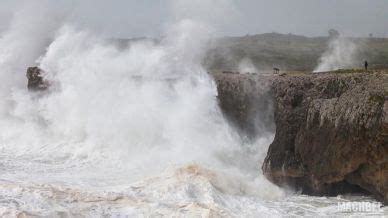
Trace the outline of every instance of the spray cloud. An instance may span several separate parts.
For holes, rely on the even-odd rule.
[[[90,30],[84,30],[65,18],[58,19],[53,22],[46,16],[56,10],[51,4],[42,4],[45,9],[36,14],[37,5],[33,5],[15,18],[15,24],[1,39],[0,45],[11,52],[0,64],[1,76],[13,80],[6,80],[1,92],[2,98],[1,129],[2,148],[8,152],[20,155],[32,155],[39,159],[68,158],[73,160],[106,163],[109,169],[120,167],[128,169],[138,169],[148,165],[149,172],[170,166],[194,162],[214,167],[235,166],[249,166],[245,170],[256,174],[259,151],[252,156],[252,162],[246,164],[245,150],[234,131],[226,124],[217,105],[215,84],[201,64],[205,54],[207,41],[214,35],[215,29],[221,22],[217,20],[215,25],[208,25],[221,15],[202,17],[203,10],[181,13],[182,9],[207,9],[215,7],[214,2],[203,1],[195,3],[195,7],[189,7],[193,1],[171,1],[173,16],[171,23],[167,25],[163,40],[158,43],[146,40],[133,43],[126,50],[120,50]],[[26,91],[24,72],[27,66],[38,63],[41,68],[48,72],[47,77],[53,84],[51,92],[41,96]],[[230,13],[231,1],[216,1],[217,5]],[[47,48],[44,39],[53,39]],[[22,19],[30,16],[34,22],[30,23],[31,19]],[[27,24],[29,33],[24,32]],[[267,138],[264,144],[270,144]],[[30,44],[31,38],[36,43]]]
[[[196,7],[185,7],[184,2],[191,6],[192,1],[171,1],[171,8],[175,12],[166,27],[163,39],[157,43],[151,40],[142,40],[131,43],[128,48],[119,49],[99,34],[88,28],[81,28],[74,20],[63,16],[53,21],[46,18],[59,9],[46,2],[38,7],[32,4],[22,13],[16,15],[11,27],[0,40],[1,51],[9,51],[1,53],[0,72],[3,82],[0,91],[0,120],[0,146],[6,163],[22,166],[23,171],[10,171],[6,176],[10,181],[19,180],[45,184],[74,184],[89,188],[97,186],[112,189],[140,181],[146,184],[139,195],[134,194],[134,199],[149,198],[144,201],[159,201],[162,194],[173,204],[194,200],[207,204],[209,199],[219,200],[223,193],[240,195],[245,194],[264,197],[279,196],[282,192],[259,175],[259,163],[273,135],[262,136],[256,144],[244,145],[240,138],[224,119],[218,107],[216,86],[202,65],[208,42],[214,35],[220,22],[212,25],[213,16],[202,17],[203,10],[195,11],[196,8],[211,8],[216,7],[207,1],[196,2]],[[44,94],[27,92],[25,73],[26,67],[37,64],[47,73],[46,77],[52,84],[50,91]],[[178,173],[166,180],[163,172],[171,168],[179,168]],[[156,175],[163,178],[149,181],[144,178]],[[230,1],[214,1],[218,3],[225,2],[225,8],[230,8]],[[196,176],[185,180],[183,186],[181,178],[187,175]],[[182,8],[194,10],[189,13],[181,13]],[[190,174],[194,168],[199,174]],[[162,203],[152,207],[164,207]],[[119,188],[120,193],[129,193]],[[29,205],[27,201],[19,205]]]
[[[239,62],[238,67],[238,71],[241,73],[257,73],[258,71],[256,67],[253,63],[251,59],[247,58],[244,58]]]
[[[338,36],[332,38],[329,43],[327,50],[323,54],[319,60],[319,65],[315,68],[314,72],[320,72],[348,68],[354,67],[357,62],[356,57],[359,48],[352,40],[342,37]]]

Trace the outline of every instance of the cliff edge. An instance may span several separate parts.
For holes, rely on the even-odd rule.
[[[387,203],[388,197],[388,102],[385,97],[386,92],[384,88],[387,77],[380,73],[321,73],[319,74],[308,74],[297,76],[285,76],[274,79],[273,83],[275,123],[277,127],[274,141],[270,146],[262,169],[267,178],[278,185],[294,187],[306,194],[319,195],[333,195],[356,191],[365,191],[370,193],[378,199]]]
[[[333,72],[329,73],[303,73],[274,75],[270,74],[242,74],[230,72],[212,74],[217,84],[219,104],[224,114],[233,125],[239,129],[241,134],[249,139],[253,139],[264,131],[275,132],[274,140],[269,147],[268,152],[262,167],[263,172],[268,179],[279,186],[291,187],[306,194],[317,195],[333,195],[352,192],[366,192],[371,194],[379,200],[388,203],[388,97],[388,75],[382,72],[360,73]],[[36,67],[27,69],[28,87],[31,91],[48,89],[49,84],[43,78],[43,71]]]
[[[276,128],[274,141],[270,146],[262,168],[263,172],[268,179],[279,186],[290,187],[305,194],[316,195],[335,195],[354,192],[371,194],[377,199],[386,203],[388,199],[388,103],[386,99],[388,83],[388,75],[379,72],[363,73],[339,71],[328,73],[291,73],[279,75],[264,75],[228,73],[215,76],[218,87],[220,106],[225,115],[239,130],[247,135],[254,134],[261,130],[257,126],[271,126],[271,119],[274,119]],[[273,115],[263,119],[263,110],[271,110]],[[252,119],[253,114],[261,114],[260,119]],[[262,103],[271,104],[274,108],[266,108]]]

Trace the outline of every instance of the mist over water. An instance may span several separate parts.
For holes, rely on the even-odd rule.
[[[0,129],[3,173],[1,193],[10,200],[3,203],[3,215],[16,214],[25,211],[42,215],[51,215],[57,211],[76,211],[83,214],[95,205],[78,206],[63,203],[61,210],[45,207],[56,199],[58,190],[72,189],[68,191],[60,191],[68,198],[88,202],[91,195],[104,199],[100,206],[109,205],[110,198],[135,198],[141,201],[156,201],[159,195],[165,196],[164,203],[206,202],[213,192],[236,195],[259,196],[270,199],[283,195],[281,191],[259,175],[260,160],[271,140],[272,135],[264,135],[254,144],[244,144],[232,128],[227,125],[218,107],[216,86],[201,64],[206,50],[206,45],[215,30],[211,25],[191,18],[174,19],[173,23],[166,28],[165,36],[160,43],[144,40],[133,43],[126,49],[119,49],[97,34],[89,30],[82,29],[63,18],[54,21],[46,19],[52,9],[50,5],[43,4],[44,8],[37,13],[30,13],[34,6],[26,6],[16,13],[10,28],[0,39],[1,52],[0,65],[2,81],[1,94]],[[49,91],[44,93],[29,93],[26,89],[25,69],[36,64],[46,72],[45,77],[51,84]],[[163,210],[164,206],[139,205],[123,202],[122,208],[137,208],[134,214],[148,211]],[[127,190],[134,183],[143,184],[142,195]],[[35,192],[39,199],[32,202],[30,192]],[[51,197],[44,198],[43,192],[49,192]],[[165,192],[168,186],[175,194]],[[194,207],[193,212],[205,210]],[[114,194],[105,193],[113,190]],[[195,189],[193,197],[191,189]]]
[[[218,152],[233,152],[242,145],[234,131],[225,122],[217,106],[215,85],[201,64],[205,50],[206,43],[213,31],[209,25],[189,19],[183,19],[166,28],[166,37],[158,44],[146,40],[134,43],[126,50],[119,50],[101,37],[91,32],[77,29],[70,23],[63,24],[44,30],[31,28],[30,33],[18,32],[25,26],[16,24],[2,39],[5,48],[12,51],[11,55],[2,65],[4,78],[15,77],[12,81],[7,82],[3,92],[5,97],[3,117],[5,121],[3,135],[4,149],[15,150],[21,155],[25,154],[51,157],[61,155],[71,158],[97,159],[101,156],[111,158],[120,162],[124,159],[131,168],[134,162],[143,165],[142,158],[146,161],[153,160],[155,166],[186,163],[194,161],[214,162]],[[49,93],[27,93],[25,86],[26,79],[24,74],[26,67],[36,64],[48,73],[44,76],[52,84]],[[54,38],[46,48],[43,39]],[[17,42],[7,43],[8,38],[17,38]],[[30,43],[30,36],[37,40],[38,44]],[[26,55],[26,59],[18,57]]]
[[[198,216],[232,216],[283,215],[293,211],[303,203],[307,197],[293,196],[287,199],[284,191],[271,184],[262,176],[260,168],[267,149],[273,138],[273,134],[263,130],[254,142],[246,143],[225,120],[218,106],[216,85],[202,64],[208,43],[223,22],[214,18],[235,13],[232,1],[170,1],[172,21],[165,25],[165,34],[161,41],[143,40],[133,42],[126,48],[119,48],[92,28],[83,28],[71,14],[71,7],[57,7],[50,1],[27,3],[15,13],[8,30],[2,33],[0,40],[0,75],[2,82],[0,89],[0,170],[2,175],[0,179],[0,216],[28,215],[33,216],[121,216],[125,215]],[[28,66],[36,65],[46,72],[44,76],[51,83],[48,92],[27,92],[25,72]],[[251,72],[254,66],[249,60],[239,66]],[[213,17],[208,13],[216,4],[219,11]],[[310,198],[319,202],[326,201],[319,198]],[[306,211],[316,206],[312,204]]]

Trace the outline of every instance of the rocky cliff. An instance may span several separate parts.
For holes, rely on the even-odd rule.
[[[294,188],[306,194],[317,195],[333,195],[352,192],[366,192],[387,203],[388,194],[388,103],[385,99],[386,92],[384,88],[387,77],[381,73],[321,73],[319,74],[308,74],[273,76],[267,77],[271,90],[267,94],[273,98],[274,116],[276,127],[276,133],[262,168],[266,177],[276,184]],[[259,99],[263,98],[260,94],[249,91],[246,86],[250,81],[261,80],[266,77],[253,76],[237,75],[223,75],[229,79],[217,77],[220,105],[226,116],[236,123],[242,131],[252,128],[248,116],[261,108],[253,109],[257,105],[249,101],[258,101],[252,95]],[[249,130],[249,134],[255,133]]]
[[[264,132],[273,132],[275,129],[273,109],[273,99],[271,87],[272,83],[272,75],[245,74],[241,74],[234,72],[226,72],[222,73],[212,74],[217,84],[219,103],[222,110],[226,117],[236,129],[240,130],[240,134],[249,139],[253,139],[257,136]]]
[[[388,81],[388,75],[376,72],[370,73],[348,73],[342,72],[312,74],[314,73],[273,75],[251,74],[242,74],[230,72],[218,73],[213,74],[218,90],[218,96],[221,109],[230,122],[239,129],[242,136],[252,139],[266,131],[275,131],[275,137],[273,142],[270,146],[265,160],[262,169],[267,178],[276,184],[293,188],[306,194],[317,195],[333,195],[352,192],[363,192],[371,194],[381,201],[388,203],[388,99],[386,100]],[[43,78],[43,71],[35,67],[27,69],[28,89],[35,91],[47,89],[49,85]]]

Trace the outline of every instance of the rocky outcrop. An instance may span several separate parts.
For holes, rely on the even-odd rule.
[[[273,83],[276,132],[275,139],[269,148],[268,153],[262,168],[265,175],[273,182],[279,185],[293,187],[307,194],[318,195],[335,195],[340,193],[364,190],[374,195],[377,199],[387,202],[388,198],[388,103],[385,99],[384,82],[387,78],[382,74],[350,74],[325,73],[296,76],[286,76],[276,78]]]
[[[273,143],[270,146],[262,169],[267,178],[276,184],[294,188],[306,194],[317,195],[334,195],[351,192],[366,192],[371,194],[381,201],[388,203],[388,102],[386,98],[388,83],[388,77],[382,73],[365,74],[361,73],[338,73],[263,75],[226,72],[212,74],[217,84],[219,104],[224,114],[233,125],[237,127],[242,135],[252,139],[266,131],[276,131]],[[43,71],[36,67],[32,67],[27,70],[28,86],[29,90],[44,90],[48,88],[48,83],[43,80]]]
[[[48,87],[48,82],[45,81],[43,77],[43,73],[44,73],[40,68],[36,67],[29,67],[27,70],[26,77],[27,75],[28,82],[27,86],[29,90],[33,91],[46,90]]]
[[[220,106],[226,117],[242,132],[253,137],[268,126],[272,126],[273,120],[276,125],[274,141],[270,146],[262,169],[267,178],[277,185],[295,189],[305,194],[316,195],[334,195],[353,192],[372,194],[378,199],[387,203],[388,193],[388,101],[385,96],[388,92],[384,89],[388,86],[388,78],[382,73],[376,73],[367,74],[354,72],[350,73],[342,72],[311,74],[313,73],[291,73],[279,75],[269,75],[241,74],[229,72],[214,75],[217,84]]]
[[[246,73],[247,74],[241,74],[234,72],[213,73],[213,76],[217,84],[219,104],[225,116],[240,132],[240,134],[249,139],[253,139],[261,133],[271,131],[272,133],[275,129],[273,114],[273,98],[271,92],[271,80],[272,76],[268,75],[262,75]]]

